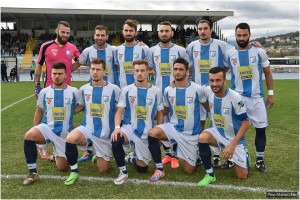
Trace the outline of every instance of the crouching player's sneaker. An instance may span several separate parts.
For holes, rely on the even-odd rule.
[[[23,185],[26,185],[27,186],[32,184],[38,180],[38,174],[34,172],[30,172],[30,173],[25,179],[23,183]]]
[[[116,179],[115,178],[114,182],[116,185],[120,185],[126,182],[128,178],[128,174],[123,174],[125,173],[121,172],[120,173]]]
[[[198,183],[197,185],[200,186],[207,186],[209,184],[216,182],[216,177],[214,176],[212,176],[208,174],[206,174],[204,178],[199,182]]]
[[[89,151],[85,151],[81,158],[77,160],[79,161],[77,162],[82,162],[80,163],[87,161],[88,159],[92,159],[94,155],[93,154],[88,152]]]
[[[162,160],[162,164],[164,165],[171,162],[172,157],[168,155],[165,155],[163,159]]]
[[[79,178],[79,174],[75,172],[71,172],[69,177],[68,178],[64,183],[66,184],[64,185],[73,185]]]
[[[149,180],[151,182],[155,182],[159,180],[160,179],[164,178],[165,176],[165,172],[160,170],[156,169],[154,173]]]

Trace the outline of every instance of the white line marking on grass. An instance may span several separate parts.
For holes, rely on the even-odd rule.
[[[223,190],[231,190],[248,191],[257,193],[276,192],[290,192],[292,191],[277,189],[271,189],[259,187],[247,187],[243,186],[225,185],[211,184],[206,187]],[[128,179],[127,182],[135,184],[148,184],[163,185],[180,186],[197,187],[197,183],[187,182],[164,181],[159,181],[154,183],[147,180],[133,179]],[[87,176],[80,176],[80,180],[83,181],[98,182],[102,181],[103,182],[113,182],[114,178],[93,177]],[[11,179],[15,179],[26,178],[26,175],[8,174],[1,174],[1,178]],[[43,175],[39,175],[40,178],[48,179],[65,180],[69,177],[66,176],[55,176]]]
[[[2,109],[1,108],[1,112],[15,105],[16,104],[28,99],[35,95],[34,93],[33,95],[31,95],[18,101],[11,104]]]

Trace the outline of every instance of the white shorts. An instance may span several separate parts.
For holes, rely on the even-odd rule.
[[[96,155],[97,157],[101,157],[105,160],[109,162],[112,156],[112,150],[111,152],[112,144],[110,138],[106,139],[104,139],[97,137],[92,134],[92,131],[84,126],[80,126],[75,129],[79,131],[85,136],[85,138],[88,140],[92,141],[95,149]],[[85,149],[87,148],[88,142],[87,143]]]
[[[266,108],[264,98],[253,98],[242,96],[242,100],[244,101],[246,108],[246,112],[249,118],[252,125],[257,128],[264,128],[268,126],[268,122]]]
[[[167,136],[169,141],[161,141],[165,146],[170,147],[170,141],[172,145],[176,142],[178,146],[177,147],[177,156],[183,159],[191,165],[196,166],[197,155],[198,147],[198,140],[199,134],[195,135],[184,135],[177,131],[172,124],[168,123],[163,124],[157,125],[157,127],[161,128]]]
[[[151,159],[151,154],[148,147],[149,146],[148,142],[148,138],[144,139],[140,138],[134,134],[134,129],[130,126],[132,125],[123,125],[121,128],[121,129],[125,134],[127,137],[129,141],[129,143],[134,143],[134,153],[136,156],[138,160],[142,160],[148,166]]]
[[[55,134],[47,124],[42,123],[34,127],[36,128],[40,131],[47,142],[47,144],[49,140],[50,141],[52,142],[54,147],[53,148],[53,154],[55,157],[57,156],[66,158],[65,152],[66,146],[66,139],[58,136]]]
[[[228,159],[243,168],[249,169],[248,156],[244,145],[242,144],[238,144],[235,149],[235,151],[231,159]],[[212,134],[212,135],[216,140],[219,146],[222,147],[229,145],[230,141],[223,137],[216,128],[209,128],[204,131],[206,131]]]

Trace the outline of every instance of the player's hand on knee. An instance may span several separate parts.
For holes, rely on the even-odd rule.
[[[117,141],[118,135],[120,135],[120,137],[123,137],[123,133],[120,128],[118,128],[114,130],[111,136],[111,140],[112,142]]]

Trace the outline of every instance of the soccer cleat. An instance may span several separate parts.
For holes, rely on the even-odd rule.
[[[203,163],[200,157],[198,157],[198,159],[196,161],[196,167],[199,167],[203,165]]]
[[[130,162],[130,159],[134,157],[134,153],[132,152],[128,153],[125,157],[125,162]]]
[[[204,178],[199,182],[198,182],[197,186],[207,186],[209,184],[216,182],[216,177],[215,176],[211,176],[208,174],[206,174]]]
[[[38,146],[38,151],[41,158],[45,160],[49,160],[49,156],[50,157],[47,152],[45,148],[39,148]]]
[[[164,165],[171,162],[172,157],[168,155],[165,155],[163,159],[162,160],[162,164]]]
[[[262,160],[257,160],[255,164],[256,170],[257,168],[260,172],[265,173],[267,172],[267,170],[264,164],[264,161]]]
[[[155,182],[159,180],[160,179],[164,178],[165,176],[165,172],[160,170],[156,169],[154,173],[149,180],[151,182]]]
[[[116,179],[115,178],[114,182],[116,185],[120,185],[126,182],[128,178],[128,174],[123,174],[125,173],[121,172],[120,173]]]
[[[220,170],[224,170],[232,168],[234,165],[234,163],[228,160],[224,163],[224,164],[220,166]]]
[[[23,185],[26,185],[27,186],[32,184],[38,180],[38,174],[34,172],[30,172],[28,176],[26,178],[23,183]]]
[[[64,183],[66,185],[73,185],[79,178],[79,174],[75,172],[71,172],[69,177],[68,178]]]
[[[88,160],[88,159],[92,159],[94,155],[93,154],[88,152],[89,151],[85,151],[81,158],[79,159],[78,160],[79,164],[80,162],[84,162]]]
[[[56,163],[54,162],[56,162],[55,157],[54,155],[50,155],[49,157],[49,161],[52,162]]]
[[[175,169],[179,167],[179,161],[177,157],[172,157],[171,160],[171,168]]]
[[[218,157],[213,157],[213,168],[220,168],[221,166],[220,158]]]
[[[92,158],[92,163],[97,163],[97,156],[95,154]]]

